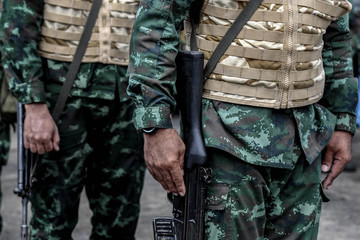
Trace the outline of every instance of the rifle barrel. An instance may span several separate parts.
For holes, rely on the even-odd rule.
[[[19,193],[15,193],[18,194],[22,194],[22,193],[24,189],[24,158],[23,131],[23,109],[22,105],[19,101],[17,104],[17,141],[18,139],[17,147],[17,151],[18,157],[17,155],[18,165],[18,189]]]

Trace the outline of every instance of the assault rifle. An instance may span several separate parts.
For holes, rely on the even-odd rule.
[[[28,225],[27,221],[28,217],[28,205],[31,189],[32,177],[35,167],[38,156],[39,155],[31,153],[29,149],[24,149],[23,136],[23,119],[24,121],[23,107],[21,103],[17,103],[17,128],[18,130],[17,134],[18,144],[17,148],[18,152],[17,156],[18,160],[18,186],[14,189],[14,193],[22,199],[22,215],[21,236],[21,240],[29,240],[28,229]]]
[[[176,59],[177,67],[177,86],[182,126],[183,140],[186,146],[186,150],[184,160],[184,178],[186,189],[186,195],[182,197],[169,194],[168,197],[173,206],[173,218],[169,217],[158,217],[153,219],[154,236],[155,240],[202,240],[204,233],[204,211],[206,184],[211,180],[211,169],[205,167],[207,158],[205,145],[203,139],[201,127],[201,115],[203,80],[203,71],[204,57],[203,53],[196,51],[180,51]]]

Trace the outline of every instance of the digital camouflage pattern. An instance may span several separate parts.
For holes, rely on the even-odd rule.
[[[225,239],[261,240],[276,239],[296,239],[311,240],[316,239],[319,225],[321,207],[320,176],[320,156],[311,165],[307,164],[298,144],[295,144],[293,154],[298,160],[295,168],[291,170],[276,168],[271,168],[249,164],[243,161],[239,161],[233,156],[214,149],[209,149],[210,166],[213,170],[214,181],[209,185],[206,201],[205,228],[206,239],[216,240]]]
[[[52,152],[46,155],[39,163],[34,177],[37,181],[32,186],[31,200],[34,217],[31,221],[31,227],[32,239],[71,239],[71,233],[77,223],[79,199],[81,192],[84,186],[93,214],[91,221],[93,227],[90,239],[134,239],[134,236],[140,208],[139,204],[141,191],[143,184],[145,168],[142,149],[143,144],[141,135],[136,132],[131,119],[133,108],[133,103],[129,101],[120,103],[112,101],[88,98],[70,98],[66,107],[66,114],[62,115],[58,126],[60,134],[60,152]],[[56,101],[56,86],[50,84],[45,86],[48,101],[52,107]],[[99,71],[94,71],[94,78],[106,77],[105,70],[100,67]]]
[[[9,79],[9,86],[12,92],[22,104],[46,101],[44,86],[49,81],[44,74],[42,66],[57,69],[63,69],[60,75],[53,78],[50,82],[64,82],[66,77],[62,73],[68,69],[70,63],[64,62],[57,62],[40,58],[38,50],[38,42],[40,39],[40,29],[41,28],[44,0],[17,0],[13,1],[7,0],[3,0],[3,15],[0,22],[0,38],[3,45],[1,51],[3,55],[2,59],[5,69],[5,73]],[[96,98],[112,100],[115,96],[115,86],[121,92],[120,97],[121,101],[126,101],[128,97],[125,92],[125,87],[128,81],[124,78],[93,79],[91,77],[94,65],[89,63],[81,65],[71,92],[71,96]],[[122,82],[115,82],[117,80]]]
[[[81,191],[85,187],[93,215],[91,221],[93,228],[90,239],[133,239],[139,214],[139,201],[143,183],[145,168],[142,151],[142,137],[133,126],[131,118],[134,107],[126,94],[127,79],[125,78],[126,66],[108,65],[97,63],[83,63],[80,67],[63,115],[60,118],[59,124],[60,142],[60,151],[47,154],[39,162],[35,175],[36,181],[33,185],[31,199],[33,216],[30,223],[31,239],[71,239],[71,233],[77,222],[78,205]],[[39,56],[38,45],[43,9],[43,0],[4,0],[0,28],[2,60],[11,91],[22,104],[42,102],[46,102],[51,113],[69,67],[69,63],[44,59]]]
[[[202,116],[203,137],[207,147],[225,151],[219,155],[233,155],[231,164],[251,164],[252,168],[260,169],[262,181],[269,179],[271,171],[284,173],[283,178],[275,178],[271,187],[274,194],[279,192],[286,182],[300,186],[315,183],[307,193],[315,199],[303,199],[301,203],[289,202],[288,211],[295,211],[297,203],[304,207],[300,212],[299,218],[307,219],[310,211],[312,216],[308,223],[315,224],[311,236],[315,236],[317,231],[317,220],[320,210],[319,177],[321,152],[329,141],[334,130],[342,130],[355,134],[356,121],[355,112],[357,100],[357,79],[353,78],[350,42],[351,38],[348,23],[348,14],[338,20],[331,23],[324,37],[323,62],[326,75],[325,94],[318,103],[303,107],[285,110],[278,110],[240,105],[203,99]],[[176,72],[175,59],[179,46],[179,34],[182,22],[189,10],[192,0],[163,1],[159,0],[142,0],[133,29],[130,50],[130,62],[128,70],[129,83],[128,93],[138,106],[134,113],[134,123],[137,129],[150,127],[167,128],[172,127],[171,114],[176,107],[175,90]],[[206,221],[206,231],[208,239],[222,239],[215,228],[232,227],[230,222],[222,222],[225,226],[214,225],[209,212]],[[233,180],[244,174],[244,178],[252,178],[247,174],[230,167],[214,178],[214,183],[233,176]],[[267,203],[266,214],[278,214],[284,216],[280,208],[285,206]],[[299,189],[290,187],[283,191],[284,204]],[[226,197],[226,208],[240,214],[242,210],[232,203],[231,197]],[[299,175],[297,171],[306,171],[306,178]],[[210,159],[210,165],[215,165],[217,160]],[[298,225],[299,229],[291,229],[300,233],[302,226]],[[283,217],[284,221],[293,219]],[[213,191],[209,186],[209,195]],[[268,239],[264,236],[256,239]],[[216,237],[211,233],[216,231]]]
[[[246,106],[207,100],[203,100],[203,127],[206,146],[222,149],[248,162],[265,166],[290,168],[294,165],[284,158],[288,153],[296,134],[300,140],[302,148],[310,164],[317,157],[330,139],[334,129],[355,132],[355,110],[357,99],[357,79],[353,78],[350,42],[351,36],[348,25],[348,14],[336,21],[331,23],[324,36],[325,44],[323,54],[323,58],[326,75],[325,93],[319,104],[288,110],[276,110]],[[135,100],[137,107],[134,116],[134,121],[136,128],[156,127],[163,128],[171,127],[171,113],[175,107],[175,82],[176,78],[175,59],[179,43],[179,33],[181,22],[187,14],[191,1],[164,1],[155,0],[141,2],[134,26],[130,49],[130,63],[128,71],[129,80],[128,93]]]

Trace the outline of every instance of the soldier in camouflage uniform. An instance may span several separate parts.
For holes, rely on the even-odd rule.
[[[32,218],[30,224],[31,239],[72,239],[71,234],[77,222],[80,195],[84,187],[93,214],[91,221],[93,227],[90,239],[134,239],[135,230],[139,214],[139,201],[143,183],[145,167],[142,150],[142,136],[136,132],[131,120],[133,105],[125,92],[127,83],[125,76],[128,60],[128,44],[132,25],[138,5],[137,0],[124,2],[104,0],[88,47],[57,127],[50,114],[52,112],[76,48],[92,2],[85,0],[74,1],[70,0],[57,1],[49,0],[4,0],[0,32],[5,33],[1,35],[4,70],[9,80],[10,89],[21,103],[25,105],[26,115],[24,122],[24,145],[35,153],[44,154],[43,158],[37,163],[31,193]]]
[[[329,188],[351,157],[351,140],[356,124],[355,112],[357,93],[357,79],[353,78],[348,15],[352,5],[346,1],[289,1],[281,2],[271,0],[263,2],[221,59],[204,85],[202,108],[202,124],[205,143],[208,149],[209,164],[213,170],[213,179],[207,190],[205,221],[205,237],[212,240],[223,239],[317,239],[323,192],[322,187]],[[134,122],[137,129],[144,129],[144,142],[145,160],[150,172],[166,191],[183,196],[186,191],[182,176],[184,144],[172,125],[171,116],[175,107],[176,55],[179,48],[179,32],[181,25],[189,10],[192,0],[152,1],[142,0],[134,25],[130,48],[129,81],[128,92],[137,105],[134,115]],[[220,1],[205,0],[201,13],[196,37],[199,48],[207,61],[220,40],[247,1],[224,0]],[[186,19],[187,45],[190,41],[191,25]],[[321,181],[321,170],[329,174]]]

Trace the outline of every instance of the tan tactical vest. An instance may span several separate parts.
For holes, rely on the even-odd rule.
[[[130,36],[136,13],[140,0],[104,0],[88,46],[82,62],[99,62],[107,64],[111,64],[128,65],[129,46]],[[55,60],[71,62],[78,44],[92,4],[92,0],[44,0],[45,4],[44,9],[44,22],[42,28],[42,37],[39,47],[43,57]]]
[[[279,109],[305,106],[317,102],[323,95],[325,77],[321,54],[323,46],[322,36],[330,22],[337,19],[351,10],[351,4],[345,0],[264,0],[261,5],[233,42],[205,83],[203,97],[210,99],[239,104]],[[248,0],[206,0],[201,14],[200,24],[197,29],[197,40],[199,49],[205,53],[205,64],[231,24],[239,14]],[[186,21],[187,44],[190,44],[191,25]]]

